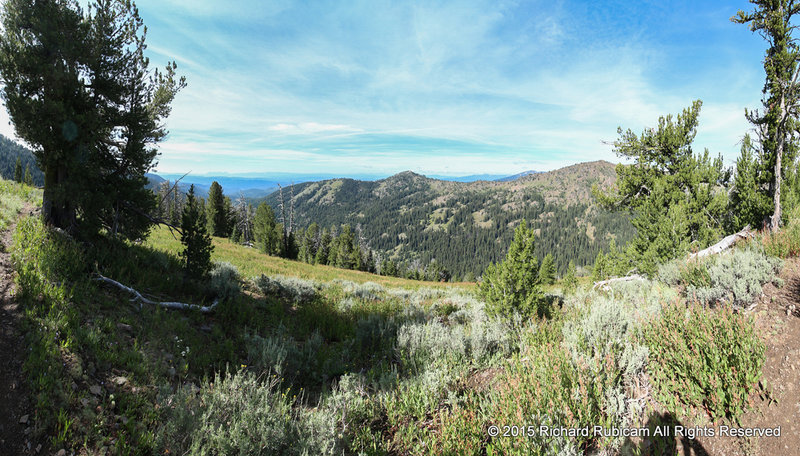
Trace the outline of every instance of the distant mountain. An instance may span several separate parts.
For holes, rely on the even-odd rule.
[[[541,171],[528,170],[514,175],[502,177],[494,180],[504,182],[510,181],[513,181],[522,177],[528,176],[528,175],[541,173]]]
[[[17,157],[20,157],[23,174],[26,166],[30,167],[34,185],[40,186],[44,186],[44,176],[37,166],[35,158],[30,150],[10,139],[0,134],[0,175],[6,179],[13,179]]]
[[[459,182],[463,182],[488,181],[497,180],[504,177],[504,175],[490,174],[475,174],[477,175],[457,176],[450,176],[434,175],[426,176],[434,179],[450,181]]]
[[[434,257],[458,278],[467,274],[480,275],[487,265],[502,258],[513,236],[513,228],[524,218],[531,221],[537,233],[536,253],[540,259],[547,253],[554,253],[559,271],[563,273],[571,259],[578,266],[591,264],[600,249],[605,249],[612,238],[622,245],[635,233],[627,217],[605,211],[595,205],[591,193],[592,184],[607,188],[616,181],[615,165],[604,161],[580,164],[545,173],[529,174],[510,181],[457,182],[433,179],[409,171],[376,181],[362,181],[351,179],[335,179],[294,185],[295,222],[299,228],[315,222],[324,228],[348,224],[354,227],[360,225],[362,235],[371,248],[402,261],[416,258],[425,263]],[[273,193],[265,200],[277,210],[279,203],[277,193]]]

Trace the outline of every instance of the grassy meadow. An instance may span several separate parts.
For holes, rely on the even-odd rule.
[[[594,290],[583,280],[575,293],[553,299],[546,318],[523,318],[518,315],[488,316],[473,284],[424,283],[278,259],[214,238],[216,266],[208,278],[198,283],[185,278],[178,254],[181,244],[159,228],[141,245],[102,239],[88,246],[46,228],[34,217],[18,222],[11,251],[18,277],[16,297],[24,308],[26,340],[31,349],[24,367],[36,407],[30,431],[54,452],[91,454],[484,455],[517,454],[654,454],[674,448],[668,440],[610,435],[551,436],[538,434],[539,426],[577,428],[597,425],[609,430],[676,422],[686,425],[736,421],[748,407],[748,398],[757,391],[764,357],[763,343],[754,331],[751,317],[730,310],[750,301],[763,283],[773,281],[782,261],[766,253],[760,240],[703,263],[674,262],[664,266],[652,280],[616,285],[610,290]],[[128,293],[95,281],[97,271],[136,289],[152,299],[200,303],[221,302],[211,313],[176,311],[131,301]],[[729,280],[745,280],[748,286],[726,296]],[[1,201],[12,200],[20,189],[6,185]],[[716,303],[719,310],[708,310],[694,303]]]
[[[213,244],[212,261],[228,262],[235,266],[244,277],[252,277],[264,274],[269,276],[277,274],[325,282],[337,279],[349,280],[357,283],[372,282],[386,286],[408,288],[433,287],[455,287],[469,289],[474,288],[474,283],[459,282],[455,283],[427,282],[373,274],[359,271],[337,268],[326,265],[313,265],[298,261],[287,260],[279,257],[266,255],[256,249],[234,243],[226,238],[212,237]],[[171,233],[167,227],[155,227],[145,243],[155,249],[174,254],[182,250],[179,233]]]

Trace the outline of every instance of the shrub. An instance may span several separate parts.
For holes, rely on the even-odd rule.
[[[499,426],[515,424],[535,426],[537,432],[531,437],[499,437],[487,442],[487,454],[541,455],[564,454],[576,454],[578,449],[593,447],[608,447],[611,443],[601,438],[588,437],[558,438],[543,437],[538,434],[538,425],[547,425],[555,427],[578,428],[597,426],[611,427],[615,423],[604,414],[605,393],[609,385],[602,383],[608,378],[598,379],[589,371],[578,368],[559,344],[551,341],[528,346],[511,360],[497,382],[500,387],[493,391],[486,415],[495,421],[488,423]],[[555,334],[542,334],[543,339],[551,339]],[[540,330],[551,333],[556,329],[544,327]]]
[[[222,378],[218,373],[211,383],[205,382],[199,389],[191,384],[180,387],[176,393],[162,398],[164,418],[156,436],[159,453],[208,455],[231,454],[274,455],[334,454],[337,444],[333,422],[321,423],[301,408],[294,408],[298,400],[279,390],[277,379],[263,384],[257,377],[246,372],[239,372],[234,375],[228,374]]]
[[[688,267],[683,279],[686,286],[686,295],[705,304],[728,302],[736,306],[744,306],[750,303],[762,293],[762,285],[774,280],[782,265],[782,260],[768,256],[759,248],[748,247],[731,251],[720,255],[716,258],[702,262],[689,261],[695,265]]]
[[[766,253],[771,256],[775,256],[781,258],[794,257],[800,255],[800,218],[791,218],[785,227],[776,233],[766,232],[759,237]]]
[[[256,286],[267,296],[272,296],[296,302],[308,302],[317,297],[317,292],[320,287],[320,285],[312,281],[298,278],[279,275],[268,277],[263,274],[254,280]]]
[[[327,380],[328,372],[334,360],[330,355],[330,347],[324,346],[324,340],[318,332],[313,332],[302,344],[298,344],[291,338],[282,334],[264,337],[253,335],[247,337],[247,344],[248,360],[252,368],[264,373],[273,373],[289,382],[299,381],[307,385],[311,385]]]
[[[602,393],[602,402],[605,418],[616,426],[626,426],[642,411],[637,401],[629,401],[626,392],[626,386],[637,383],[635,379],[641,375],[648,359],[648,348],[635,341],[634,336],[637,326],[632,310],[619,301],[603,297],[597,297],[592,301],[588,310],[580,318],[565,322],[562,330],[563,336],[563,346],[571,356],[574,363],[581,371],[589,374],[604,386]],[[610,439],[609,443],[620,444],[619,440]]]
[[[231,264],[226,262],[216,262],[211,272],[209,286],[218,299],[226,301],[235,297],[240,293],[240,276],[237,268]]]
[[[711,311],[679,304],[664,305],[661,318],[653,320],[643,331],[642,341],[650,348],[651,360],[648,369],[650,376],[656,387],[657,398],[672,414],[682,410],[681,405],[705,408],[714,420],[725,418],[737,420],[747,406],[749,397],[761,376],[764,360],[765,346],[756,333],[752,319],[727,308]]]

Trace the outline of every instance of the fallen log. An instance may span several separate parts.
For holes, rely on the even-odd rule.
[[[645,277],[638,274],[635,274],[623,277],[618,277],[595,282],[592,288],[595,289],[599,288],[607,290],[609,284],[619,282],[640,281],[647,280]]]
[[[703,250],[689,254],[688,259],[700,258],[712,255],[718,254],[734,245],[739,239],[750,239],[755,233],[747,226],[739,232],[727,236],[715,244]]]
[[[163,302],[151,300],[144,297],[141,293],[134,289],[112,279],[106,277],[96,272],[96,276],[94,280],[100,281],[112,285],[135,296],[130,301],[139,301],[143,303],[159,306],[172,309],[187,310],[195,310],[204,313],[210,313],[218,304],[220,300],[216,299],[211,306],[203,306],[178,302]]]

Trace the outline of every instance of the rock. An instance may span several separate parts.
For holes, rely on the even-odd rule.
[[[88,407],[89,403],[89,400],[85,398],[83,398],[82,400],[81,398],[81,403],[84,408]]]
[[[40,444],[38,444],[35,450],[37,454],[38,453],[41,451],[42,445]]]
[[[174,367],[170,367],[167,372],[168,372],[168,374],[171,378],[175,377],[176,373],[176,371]]]
[[[65,449],[61,449],[54,455],[57,456],[66,456],[66,451]]]
[[[94,385],[90,387],[90,392],[94,395],[98,396],[101,395],[102,391],[101,387],[98,385]]]
[[[211,326],[207,325],[202,325],[200,328],[201,331],[207,332],[211,332],[212,330]]]
[[[26,414],[22,416],[19,421],[20,424],[27,424],[29,419],[29,415],[27,414]]]
[[[133,330],[132,326],[122,323],[117,323],[116,325],[118,329],[124,330],[125,331],[130,332]]]
[[[128,379],[127,378],[122,376],[119,376],[112,379],[113,383],[117,385],[118,386],[123,386],[128,383]]]

